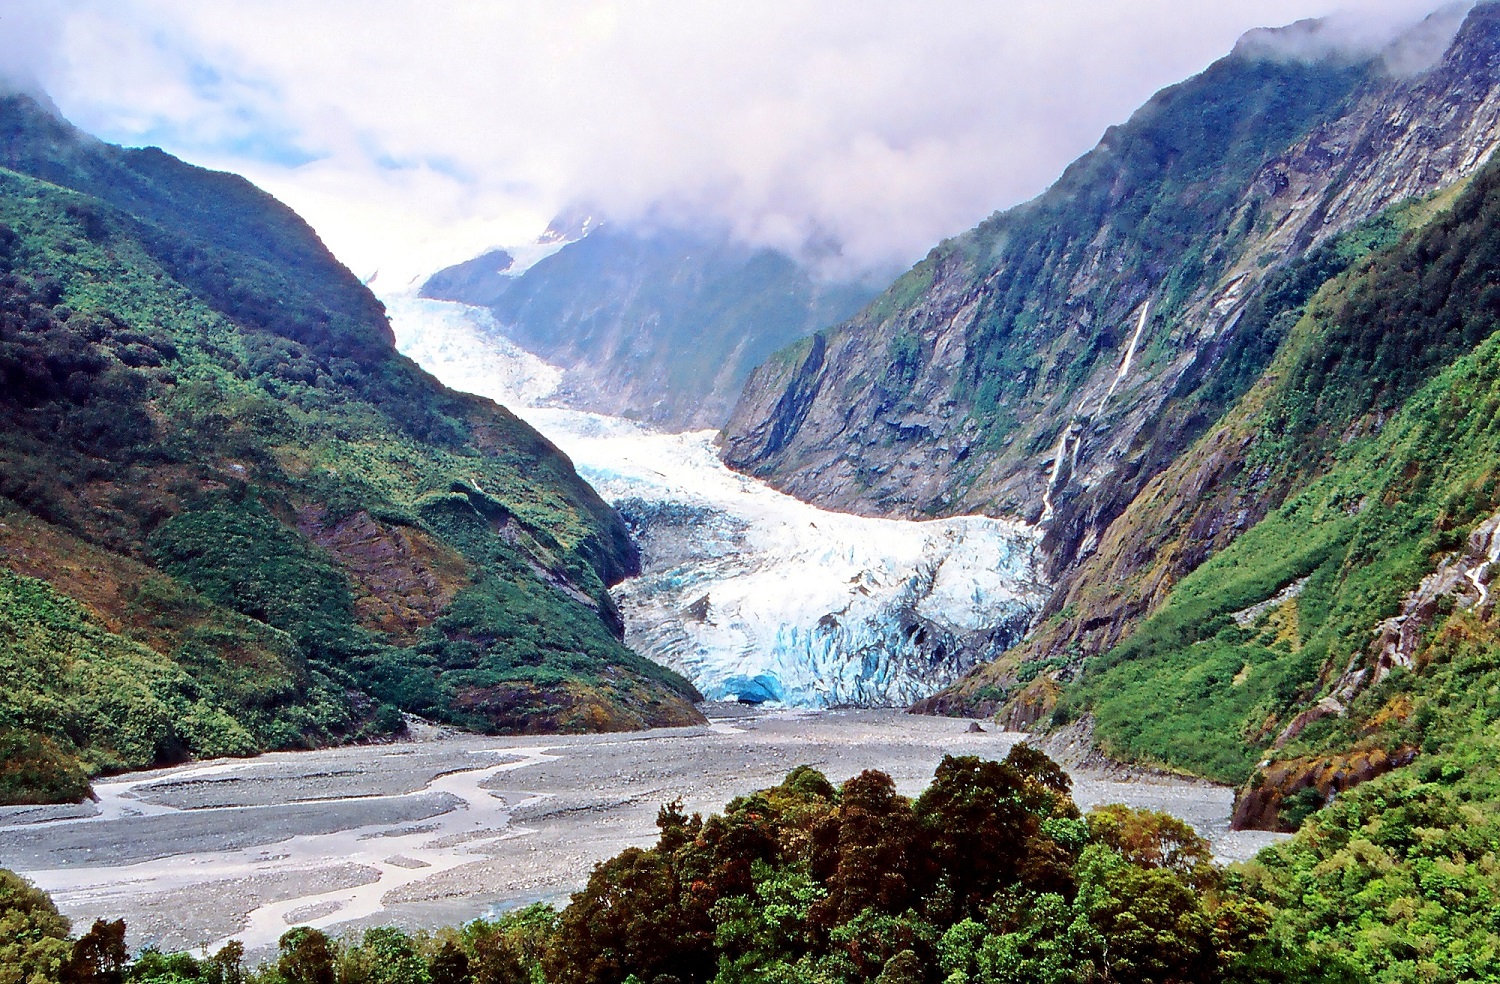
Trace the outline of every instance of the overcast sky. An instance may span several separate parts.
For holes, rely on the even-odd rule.
[[[345,263],[385,288],[487,248],[531,238],[561,207],[589,201],[618,224],[656,218],[728,224],[744,239],[793,249],[813,239],[838,241],[851,267],[904,266],[998,208],[1031,198],[1157,89],[1195,73],[1229,50],[1243,31],[1354,8],[1339,29],[1364,41],[1421,17],[1441,0],[778,0],[457,2],[453,0],[0,0],[0,70],[36,79],[74,123],[115,143],[158,146],[195,163],[244,173],[303,213]]]

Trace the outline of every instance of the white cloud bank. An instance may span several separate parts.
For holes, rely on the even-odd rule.
[[[387,0],[0,0],[0,72],[36,78],[72,120],[111,141],[160,146],[193,162],[242,172],[300,210],[356,273],[401,281],[494,245],[533,236],[564,205],[585,199],[622,222],[651,217],[726,222],[746,239],[793,249],[815,239],[839,241],[851,266],[871,268],[913,261],[941,238],[965,229],[995,209],[1031,197],[1155,90],[1202,69],[1249,29],[1347,9],[1350,0],[820,0],[732,3],[655,0],[500,2]],[[1365,0],[1345,22],[1363,39],[1419,19],[1437,0]]]

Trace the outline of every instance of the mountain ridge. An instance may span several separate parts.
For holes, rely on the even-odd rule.
[[[1050,192],[942,245],[856,318],[782,353],[756,370],[722,438],[725,462],[823,506],[906,516],[981,511],[1042,522],[1055,588],[1026,641],[914,710],[998,717],[1005,726],[1045,731],[1076,724],[1110,755],[1241,785],[1240,824],[1291,827],[1344,790],[1482,730],[1448,713],[1455,679],[1484,670],[1455,639],[1488,639],[1484,547],[1458,548],[1491,514],[1485,450],[1469,434],[1485,408],[1484,382],[1461,367],[1488,352],[1485,278],[1500,125],[1500,6],[1486,2],[1470,9],[1440,62],[1411,76],[1387,72],[1377,63],[1280,63],[1233,54],[1194,79],[1163,91],[1066,172]],[[1446,398],[1456,415],[1451,426],[1424,409]],[[1423,441],[1459,456],[1444,465]]]
[[[700,721],[688,683],[625,649],[608,586],[639,568],[625,524],[574,471],[566,456],[512,414],[487,400],[450,391],[397,352],[383,307],[294,213],[240,177],[198,170],[158,151],[116,149],[74,130],[27,96],[0,98],[0,514],[0,682],[0,745],[6,748],[0,800],[77,799],[91,774],[184,759],[392,735],[410,712],[481,730],[616,729]]]
[[[1109,433],[1083,441],[1078,464],[1083,492],[1052,523],[1058,571],[1080,554],[1148,474],[1228,405],[1223,396],[1207,409],[1160,410],[1175,392],[1204,385],[1208,366],[1220,362],[1264,268],[1240,269],[1230,258],[1294,254],[1383,210],[1387,205],[1473,172],[1494,147],[1493,137],[1478,147],[1473,133],[1495,133],[1494,88],[1475,93],[1448,84],[1481,66],[1442,66],[1412,81],[1371,74],[1371,68],[1271,63],[1230,56],[1191,82],[1168,88],[1067,171],[1051,191],[938,248],[854,321],[823,333],[826,361],[815,369],[790,350],[752,376],[724,434],[725,462],[812,502],[869,514],[916,516],[976,511],[1038,519],[1065,424],[1108,393],[1142,301],[1156,297],[1135,374],[1100,420],[1086,419],[1084,428]],[[1177,147],[1227,139],[1201,133],[1201,112],[1219,112],[1225,131],[1301,118],[1307,123],[1230,187],[1228,203],[1213,208],[1212,197],[1224,195],[1222,175],[1184,184],[1156,201],[1142,188],[1123,185],[1131,146],[1153,182],[1185,169]],[[1154,220],[1163,266],[1122,257],[1153,248],[1123,230],[1184,198],[1211,222],[1254,227],[1179,238],[1169,217]],[[1388,174],[1330,173],[1341,160],[1357,165],[1359,143],[1404,138]],[[1085,220],[1066,246],[1047,238],[1057,223],[1072,222],[1081,193],[1103,195],[1099,243]],[[1493,9],[1483,8],[1466,23],[1468,41],[1455,47],[1456,56],[1492,57]],[[1407,112],[1382,133],[1381,93],[1409,91]],[[1246,116],[1237,89],[1262,88],[1273,103]],[[1028,234],[1041,238],[1044,259],[1019,256]],[[1469,129],[1448,139],[1447,149],[1470,151],[1442,160],[1440,138],[1455,125]],[[1321,93],[1320,106],[1297,105],[1297,86]],[[1364,104],[1324,121],[1363,88]],[[1442,113],[1425,113],[1452,92],[1460,101]],[[1018,347],[1043,344],[1039,355],[1021,357]],[[1011,250],[989,263],[989,249]],[[1039,270],[1046,288],[1030,287]],[[1020,291],[1000,289],[1020,277]],[[1188,428],[1174,435],[1174,415]],[[1205,277],[1205,259],[1218,273]],[[1363,201],[1354,192],[1376,189]]]

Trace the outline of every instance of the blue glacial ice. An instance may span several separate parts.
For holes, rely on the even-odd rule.
[[[626,621],[626,641],[634,650],[686,674],[707,697],[800,707],[901,706],[934,692],[1021,638],[1044,599],[1034,527],[984,516],[918,521],[872,519],[818,509],[726,468],[715,455],[712,430],[666,435],[629,421],[548,405],[560,373],[506,340],[481,309],[398,296],[386,299],[400,348],[450,386],[493,398],[517,412],[568,454],[581,474],[622,512],[642,548],[643,574],[616,587],[614,594]]]

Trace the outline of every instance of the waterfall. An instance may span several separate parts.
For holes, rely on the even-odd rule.
[[[1051,471],[1043,495],[1043,511],[1037,523],[1045,523],[1051,520],[1054,514],[1054,496],[1060,486],[1066,483],[1063,469],[1066,458],[1069,477],[1076,467],[1082,443],[1083,423],[1079,416],[1074,416],[1063,430],[1055,450]],[[1117,371],[1109,387],[1098,405],[1095,416],[1102,413],[1120,385],[1130,372],[1140,339],[1147,324],[1151,303],[1149,299],[1144,302],[1134,331],[1128,343]]]
[[[1479,594],[1479,599],[1474,608],[1475,612],[1480,612],[1488,602],[1489,594],[1488,588],[1481,580],[1489,568],[1500,560],[1500,529],[1491,530],[1486,560],[1469,571],[1465,575]]]
[[[1128,344],[1121,363],[1114,378],[1105,395],[1101,400],[1096,414],[1102,413],[1119,386],[1129,374],[1140,338],[1147,323],[1151,303],[1149,298],[1143,305],[1136,328]]]
[[[1054,461],[1043,496],[1044,509],[1038,523],[1045,523],[1052,518],[1054,511],[1053,493],[1064,482],[1063,473],[1063,465],[1065,458],[1068,463],[1068,476],[1076,466],[1079,451],[1081,447],[1082,428],[1076,417],[1063,430],[1054,453]]]

